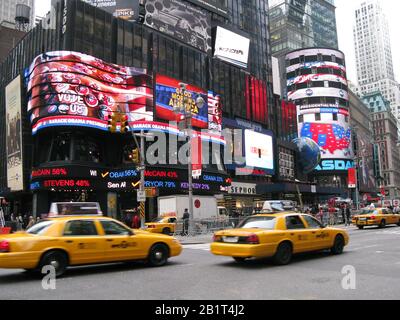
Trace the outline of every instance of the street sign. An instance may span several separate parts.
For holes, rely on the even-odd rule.
[[[137,191],[137,202],[145,202],[146,200],[146,191]]]

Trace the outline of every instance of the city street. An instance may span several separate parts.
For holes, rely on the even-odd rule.
[[[193,300],[262,300],[267,299],[280,300],[303,299],[309,300],[318,299],[398,299],[400,295],[400,227],[388,227],[384,229],[372,228],[361,230],[349,227],[350,243],[341,256],[333,256],[328,253],[319,253],[297,256],[289,266],[277,267],[268,261],[250,261],[241,266],[229,258],[213,256],[209,251],[209,244],[187,244],[182,255],[170,260],[167,266],[160,268],[149,268],[139,263],[131,265],[122,264],[86,267],[69,269],[65,276],[57,281],[55,290],[43,290],[41,281],[30,276],[19,270],[0,270],[0,300],[15,299],[43,299],[47,300],[70,299],[131,299],[172,300],[176,299]],[[342,268],[349,265],[356,269],[356,290],[346,290],[342,289],[342,280],[345,276],[342,272]]]

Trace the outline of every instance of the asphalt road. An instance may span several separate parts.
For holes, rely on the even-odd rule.
[[[269,261],[250,261],[244,265],[237,264],[230,258],[212,256],[207,244],[187,245],[182,255],[171,260],[167,266],[160,268],[149,268],[139,263],[131,265],[120,264],[84,267],[70,269],[64,277],[56,281],[56,290],[43,290],[41,280],[30,276],[19,270],[0,270],[0,300],[17,299],[42,299],[49,300],[90,299],[111,300],[115,299],[156,300],[244,300],[337,299],[341,300],[362,299],[400,299],[400,227],[389,227],[382,229],[350,230],[351,243],[340,256],[333,256],[328,253],[319,253],[297,256],[289,266],[276,267]],[[343,266],[354,266],[356,273],[356,288],[352,290],[343,290],[342,281],[345,276],[342,272]]]

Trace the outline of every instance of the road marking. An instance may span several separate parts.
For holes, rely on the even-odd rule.
[[[385,252],[383,251],[376,251],[377,254],[381,254]]]
[[[378,245],[369,245],[371,246],[366,246],[362,247],[352,248],[351,247],[349,248],[353,251],[356,251],[364,249],[375,248],[373,247],[378,247]]]
[[[206,243],[208,244],[203,244],[187,245],[183,245],[184,249],[199,250],[206,251],[210,251],[210,244]]]

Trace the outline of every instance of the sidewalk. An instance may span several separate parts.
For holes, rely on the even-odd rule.
[[[182,245],[187,245],[200,244],[211,243],[213,238],[213,233],[209,233],[207,234],[203,234],[192,236],[187,236],[175,235],[174,237],[179,240]]]

